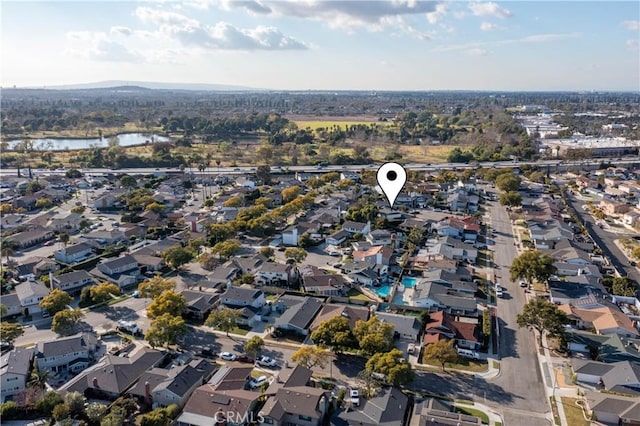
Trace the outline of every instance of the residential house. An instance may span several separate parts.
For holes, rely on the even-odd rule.
[[[576,358],[571,359],[572,368],[578,382],[588,384],[594,386],[601,386],[608,391],[622,394],[633,395],[640,395],[640,362],[620,361],[612,363]]]
[[[390,247],[384,246],[375,246],[363,251],[354,251],[352,255],[355,261],[364,262],[380,265],[388,265],[391,263],[391,259],[393,255],[393,251]]]
[[[18,227],[22,224],[23,220],[23,215],[19,214],[5,214],[0,219],[0,229],[5,230],[9,230],[14,229]]]
[[[264,406],[261,411],[263,418],[261,424],[277,426],[288,426],[292,425],[309,426],[321,426],[330,405],[330,393],[322,388],[317,388],[306,386],[296,386],[294,387],[284,387],[278,390],[274,396],[269,396]]]
[[[112,190],[112,191],[105,193],[93,201],[93,207],[98,210],[104,210],[114,208],[118,202],[120,196],[126,192],[123,190]]]
[[[552,251],[551,256],[558,261],[576,265],[586,265],[593,264],[588,253],[575,247],[568,247]]]
[[[265,295],[262,290],[241,286],[243,287],[230,287],[221,295],[220,300],[221,304],[227,307],[234,309],[244,307],[248,307],[256,309],[261,309],[266,303]]]
[[[371,230],[371,222],[364,223],[351,221],[345,221],[342,226],[342,230],[349,232],[351,234],[359,234],[364,235],[368,234]]]
[[[579,353],[585,358],[589,358],[595,356],[602,362],[610,363],[627,360],[633,362],[640,362],[640,339],[631,338],[620,336],[616,334],[602,335],[596,334],[586,331],[571,329],[567,331],[568,349],[573,353]]]
[[[254,189],[256,186],[256,182],[252,179],[248,177],[243,176],[239,176],[235,181],[235,185],[239,187],[246,188]]]
[[[26,390],[28,381],[29,381],[33,365],[34,349],[32,348],[27,349],[25,348],[17,347],[5,353],[0,358],[0,394],[2,403],[13,400],[15,396],[21,394]]]
[[[74,232],[80,229],[80,223],[83,219],[82,215],[77,213],[71,213],[66,216],[67,217],[59,218],[52,217],[47,224],[45,228],[52,230],[56,232]]]
[[[241,275],[241,269],[231,262],[227,262],[225,265],[218,267],[210,274],[207,277],[208,280],[214,287],[222,284],[226,285],[226,284],[231,282],[235,279]]]
[[[220,299],[220,294],[216,293],[192,290],[183,290],[179,292],[185,297],[186,306],[185,307],[185,313],[196,318],[201,320],[205,319],[216,306]]]
[[[91,273],[99,278],[116,284],[123,288],[128,285],[135,284],[139,280],[141,276],[138,264],[134,257],[128,254],[115,258],[102,260],[91,272]]]
[[[260,392],[254,392],[246,389],[253,367],[237,363],[228,363],[220,368],[206,384],[196,388],[185,404],[182,414],[177,419],[177,426],[210,426],[214,424],[223,424],[227,426],[240,426],[258,418],[255,412],[262,397]]]
[[[169,369],[161,368],[153,368],[144,372],[136,384],[128,393],[138,398],[143,402],[152,407],[166,407],[173,404],[183,407],[196,388],[203,385],[209,380],[216,370],[215,364],[207,360],[199,359],[195,359],[187,364],[180,366],[175,366]]]
[[[6,311],[2,311],[2,319],[9,317],[19,316],[22,312],[22,307],[20,301],[16,292],[6,294],[1,296],[1,303],[6,307]]]
[[[49,294],[49,289],[40,281],[27,281],[19,284],[15,287],[17,296],[18,297],[23,315],[28,316],[41,312],[42,310],[39,305],[43,298]]]
[[[17,233],[6,237],[6,240],[12,242],[16,244],[17,248],[21,249],[30,247],[44,242],[50,240],[54,238],[54,234],[51,230],[43,228],[37,228],[35,229]]]
[[[91,232],[83,234],[79,241],[84,241],[90,244],[94,244],[100,247],[107,247],[115,245],[118,243],[128,241],[128,239],[124,232],[125,231],[113,229],[111,230],[95,230]]]
[[[84,394],[89,397],[93,396],[113,400],[120,396],[140,379],[139,378],[149,369],[157,366],[162,362],[165,356],[163,352],[143,346],[134,345],[132,349],[119,355],[107,354],[94,365],[84,370],[66,383],[58,391],[62,394],[76,391]]]
[[[130,254],[136,261],[139,266],[141,274],[157,272],[161,271],[166,265],[166,264],[163,258],[159,256],[154,256],[150,255],[140,254],[134,252]]]
[[[365,238],[367,242],[373,246],[393,246],[397,237],[395,234],[387,230],[373,230],[366,234]]]
[[[275,329],[286,331],[291,331],[304,336],[308,335],[310,327],[315,317],[322,307],[322,300],[314,297],[307,297],[288,295],[283,295],[278,300],[276,308],[283,312],[281,316],[275,320]]]
[[[344,230],[340,230],[326,237],[326,243],[329,245],[333,246],[338,247],[341,245],[349,238],[351,234],[348,232]]]
[[[242,274],[256,274],[260,268],[267,260],[267,258],[261,255],[255,255],[250,257],[235,257],[231,260],[225,263],[224,266],[236,266],[240,270]]]
[[[481,344],[481,331],[479,326],[477,317],[471,317],[455,316],[443,311],[439,311],[431,314],[428,322],[425,328],[425,332],[423,341],[425,345],[431,344],[443,339],[454,340],[456,347],[473,350],[477,350]]]
[[[52,287],[72,293],[78,292],[82,287],[95,284],[95,282],[91,275],[86,270],[81,270],[77,271],[74,271],[63,274],[52,276]]]
[[[587,329],[594,328],[597,334],[605,335],[610,334],[616,334],[627,337],[636,338],[640,338],[640,332],[635,328],[631,319],[615,305],[611,304],[601,304],[595,307],[581,308],[569,304],[559,305],[559,309],[567,314],[571,325],[580,329]]]
[[[587,391],[585,396],[588,413],[598,420],[599,423],[613,425],[636,425],[640,424],[640,400],[636,397],[628,397],[606,393]]]
[[[317,273],[302,275],[302,286],[305,292],[329,296],[336,296],[345,294],[347,282],[342,275],[336,274],[330,274],[323,271]]]
[[[287,285],[294,280],[295,274],[295,270],[291,265],[272,262],[264,262],[256,272],[256,284],[271,285],[276,285],[280,284]]]
[[[622,219],[623,224],[633,228],[639,226],[640,224],[640,211],[636,210],[626,212],[623,216]]]
[[[379,312],[375,314],[378,319],[386,323],[392,324],[394,327],[394,337],[401,340],[405,340],[414,343],[418,341],[422,332],[422,326],[420,322],[420,319],[414,316],[408,316],[389,313]]]
[[[347,319],[352,330],[353,330],[358,321],[366,321],[369,319],[370,311],[368,307],[352,305],[326,303],[322,308],[313,322],[309,329],[310,333],[314,331],[324,322],[338,316],[343,317]]]
[[[599,202],[599,207],[605,214],[609,215],[613,215],[624,214],[630,210],[630,206],[626,204],[612,200],[604,199]]]
[[[88,244],[84,243],[77,243],[79,244],[74,244],[55,251],[54,254],[54,258],[59,262],[66,264],[74,264],[86,260],[94,255],[93,247]]]
[[[412,426],[443,426],[447,425],[458,426],[480,426],[483,424],[481,418],[461,413],[456,413],[452,412],[452,407],[439,399],[432,398],[428,398],[416,403],[414,407],[412,416],[409,424]]]
[[[475,315],[477,311],[477,302],[475,297],[467,297],[457,294],[451,294],[449,288],[445,285],[432,282],[421,282],[419,281],[414,288],[406,288],[403,293],[403,301],[410,306],[425,308],[431,310],[438,310],[443,309],[452,314],[469,315]]]
[[[69,372],[76,373],[85,370],[91,365],[93,356],[98,348],[98,340],[96,335],[91,333],[82,333],[71,336],[58,338],[51,340],[38,342],[36,348],[35,359],[37,366],[40,371],[50,371],[54,373],[60,373]]]
[[[359,405],[346,408],[339,408],[332,416],[330,423],[331,426],[400,426],[408,424],[408,418],[410,411],[410,402],[408,397],[399,389],[395,387],[384,387],[379,390],[371,398],[365,398],[361,396]]]

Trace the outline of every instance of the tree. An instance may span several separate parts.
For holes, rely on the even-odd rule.
[[[205,325],[224,332],[225,332],[228,337],[230,331],[232,331],[236,326],[236,322],[240,315],[240,310],[225,308],[220,310],[216,310],[212,311],[205,322]]]
[[[180,317],[186,306],[186,300],[183,295],[173,290],[166,290],[159,296],[150,303],[147,309],[147,316],[152,319],[167,314],[176,317]]]
[[[392,349],[391,351],[384,353],[376,353],[366,362],[365,370],[372,372],[383,374],[387,377],[390,382],[397,386],[412,382],[414,377],[414,373],[411,367],[411,364],[404,359],[404,353],[397,349]]]
[[[55,406],[64,403],[63,397],[55,391],[47,391],[44,395],[36,404],[36,408],[41,416],[50,417]],[[43,384],[37,388],[42,388],[44,385],[44,381]]]
[[[523,312],[517,315],[517,323],[519,327],[537,331],[539,335],[539,347],[543,347],[542,337],[544,332],[554,337],[561,336],[564,332],[564,325],[569,322],[568,316],[554,304],[546,300],[537,298],[528,302],[524,307]]]
[[[53,202],[48,198],[41,198],[36,201],[35,206],[37,208],[48,208],[52,206],[53,204]]]
[[[61,233],[59,236],[60,241],[62,242],[65,247],[68,243],[70,239],[70,236],[66,233]]]
[[[136,179],[132,176],[128,175],[125,175],[120,178],[120,183],[122,187],[132,189],[136,187],[137,183]]]
[[[62,403],[55,406],[52,412],[52,418],[58,422],[59,422],[69,417],[70,412],[69,411],[69,407],[64,403]]]
[[[68,178],[75,179],[79,178],[83,176],[81,172],[77,169],[71,168],[73,169],[69,169],[65,172],[65,176]]]
[[[505,192],[509,192],[516,191],[519,189],[521,183],[521,179],[511,173],[503,173],[496,178],[496,186],[501,190]]]
[[[453,340],[439,340],[438,342],[427,345],[424,349],[423,357],[426,359],[436,360],[440,363],[443,373],[445,370],[445,364],[448,362],[455,362],[458,358],[458,354],[454,347],[453,348],[454,342]]]
[[[0,317],[4,317],[8,312],[8,309],[6,305],[1,303],[0,304]]]
[[[65,334],[71,331],[76,325],[79,321],[84,315],[80,309],[66,309],[56,313],[53,318],[51,329],[58,334]]]
[[[169,313],[165,313],[152,320],[151,324],[145,336],[145,338],[153,348],[164,345],[175,345],[180,337],[184,336],[187,330],[185,322],[180,316],[175,316]]]
[[[302,189],[300,187],[296,186],[293,186],[286,188],[281,191],[281,195],[283,203],[287,203],[294,200],[296,198],[302,193]]]
[[[388,351],[392,348],[393,342],[393,324],[383,322],[373,314],[370,319],[366,321],[360,320],[356,322],[353,333],[357,340],[361,350],[366,354],[383,353]]]
[[[24,334],[24,330],[21,324],[4,321],[0,321],[0,339],[4,342],[12,343],[19,337]]]
[[[137,422],[140,426],[168,426],[171,422],[166,409],[162,408],[157,408],[148,413],[145,414],[138,417]]]
[[[243,199],[238,196],[234,196],[225,201],[223,205],[225,207],[235,207],[237,208],[242,206],[243,204]]]
[[[201,266],[205,269],[210,271],[214,269],[220,262],[220,260],[218,256],[211,253],[204,253],[198,257],[198,260]]]
[[[305,345],[299,348],[291,357],[292,361],[307,368],[312,368],[316,366],[324,368],[331,359],[331,353],[325,349],[317,346]]]
[[[256,175],[264,185],[269,185],[271,181],[271,170],[269,165],[261,165],[257,167],[256,171]]]
[[[64,397],[64,400],[69,409],[69,414],[73,417],[79,417],[85,415],[85,408],[86,398],[79,392],[75,391],[67,393]]]
[[[528,284],[532,284],[536,280],[539,282],[545,282],[556,272],[556,268],[553,264],[554,260],[551,256],[544,254],[537,250],[530,250],[524,252],[513,260],[510,270],[510,277],[512,281],[519,279],[524,279]]]
[[[513,191],[508,191],[510,192],[505,192],[500,195],[500,204],[504,206],[516,207],[522,205],[522,197],[519,192]]]
[[[86,415],[89,421],[93,423],[98,423],[105,413],[107,409],[106,405],[96,402],[90,402],[86,409]]]
[[[259,248],[259,254],[267,258],[271,258],[273,257],[275,253],[273,248],[266,246]]]
[[[378,391],[381,387],[383,383],[375,376],[373,371],[369,371],[365,369],[359,372],[356,377],[356,381],[363,397],[369,398],[373,397]]]
[[[235,240],[229,240],[227,241],[223,241],[216,244],[212,247],[211,251],[219,256],[223,259],[227,259],[234,255],[241,249],[241,245],[239,241]]]
[[[235,234],[235,229],[229,224],[212,224],[207,227],[208,235],[209,239],[212,244],[215,244],[219,242],[224,241],[228,239]]]
[[[357,342],[350,328],[349,320],[342,316],[337,316],[322,322],[316,330],[312,332],[311,337],[312,341],[319,346],[328,348],[337,353],[343,349],[356,347]]]
[[[120,294],[121,290],[119,286],[115,284],[107,282],[103,282],[95,286],[90,287],[90,298],[93,303],[101,303],[110,300],[113,296],[117,296]]]
[[[192,255],[189,251],[184,248],[180,246],[175,246],[167,249],[162,253],[162,257],[169,266],[175,270],[179,269],[183,265],[187,263],[192,260]]]
[[[634,297],[638,289],[630,278],[626,277],[614,277],[612,284],[612,291],[614,295],[629,297]]]
[[[51,375],[48,370],[41,370],[36,367],[31,373],[28,383],[28,386],[33,388],[40,389],[44,388],[47,382]],[[63,403],[62,399],[57,403]]]
[[[261,337],[257,336],[253,336],[245,343],[244,348],[245,353],[254,357],[261,351],[265,343]]]
[[[307,251],[301,248],[297,248],[293,247],[295,248],[287,248],[284,253],[284,254],[287,259],[291,259],[297,263],[299,263],[303,261],[307,256]]]
[[[175,289],[176,285],[175,281],[163,278],[160,276],[155,276],[151,278],[146,280],[139,284],[137,289],[140,297],[146,298],[150,298],[154,299],[167,290],[171,290]]]
[[[145,210],[154,212],[159,214],[165,210],[165,206],[164,205],[157,202],[153,202],[153,203],[148,204],[145,206]]]
[[[59,312],[66,309],[68,305],[72,304],[73,299],[68,293],[62,290],[58,289],[53,289],[48,295],[43,298],[39,304],[40,307],[45,310],[51,315],[54,315]]]

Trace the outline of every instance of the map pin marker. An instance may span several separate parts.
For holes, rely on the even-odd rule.
[[[407,176],[404,167],[397,163],[391,162],[383,164],[378,170],[377,175],[377,181],[384,194],[388,199],[391,209],[393,206],[397,197],[405,185]]]

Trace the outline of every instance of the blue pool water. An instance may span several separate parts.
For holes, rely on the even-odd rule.
[[[412,277],[403,277],[401,281],[401,282],[404,286],[408,288],[414,288],[417,282],[417,279]]]
[[[373,288],[373,290],[379,297],[384,298],[388,297],[391,293],[392,287],[388,285],[385,285],[377,288]]]

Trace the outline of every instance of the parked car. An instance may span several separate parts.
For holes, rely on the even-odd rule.
[[[502,288],[496,288],[496,297],[499,297],[500,298],[504,296],[504,290],[503,292]]]
[[[359,396],[359,390],[355,388],[351,388],[349,391],[349,395],[351,404],[355,407],[359,406],[360,401]]]
[[[216,356],[216,354],[210,349],[212,348],[205,348],[201,350],[201,356],[207,357],[210,358],[215,358]]]
[[[268,382],[268,377],[264,375],[257,378],[250,380],[249,385],[250,389],[255,389],[262,386],[263,385]]]
[[[252,357],[245,355],[239,355],[236,360],[240,362],[249,363],[254,363],[255,361],[256,360]]]
[[[525,288],[528,286],[526,282],[527,281],[522,280],[521,279],[519,283],[520,287]]]
[[[220,359],[222,359],[228,361],[234,361],[237,359],[237,355],[233,354],[229,352],[223,352],[219,354]]]
[[[261,356],[263,357],[258,358],[255,363],[257,366],[270,367],[276,367],[277,365],[276,361],[273,359],[265,356]]]

